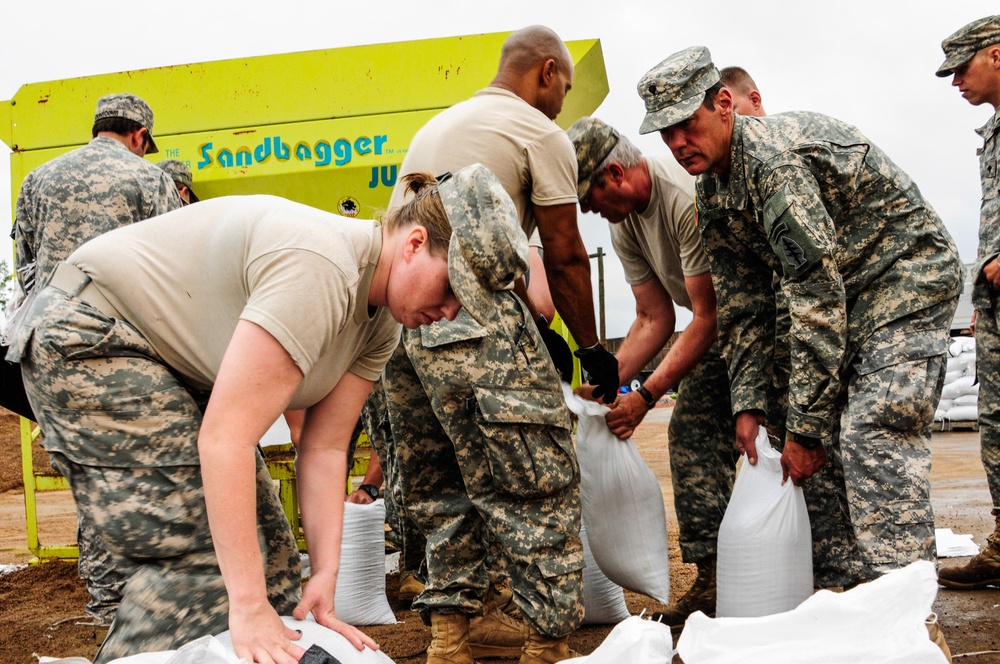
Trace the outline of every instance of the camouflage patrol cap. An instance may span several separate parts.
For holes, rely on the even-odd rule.
[[[945,77],[951,75],[955,69],[965,64],[981,49],[996,44],[1000,44],[1000,14],[979,19],[961,28],[942,41],[942,49],[947,57],[935,74],[939,77]]]
[[[578,165],[578,182],[577,187],[578,197],[582,202],[589,195],[599,167],[618,144],[620,139],[619,133],[612,127],[599,119],[591,117],[583,117],[574,123],[566,132],[575,146]]]
[[[182,162],[178,160],[169,159],[157,163],[157,165],[172,178],[174,182],[180,185],[187,186],[191,202],[198,202],[198,198],[193,189],[192,174],[188,167]]]
[[[481,324],[485,324],[496,309],[491,292],[505,289],[527,269],[528,253],[527,239],[521,228],[515,205],[494,174],[481,164],[473,164],[457,171],[448,178],[439,178],[438,192],[452,228],[448,259],[448,268],[451,287],[464,308]]]
[[[125,93],[104,96],[98,101],[94,119],[95,123],[102,119],[119,117],[134,121],[146,129],[149,142],[149,147],[147,154],[157,153],[158,149],[155,144],[152,133],[153,121],[153,112],[147,103],[137,96]]]
[[[703,46],[694,46],[673,54],[648,71],[639,82],[637,89],[646,106],[646,115],[640,127],[640,134],[647,134],[677,124],[695,113],[704,100],[704,92],[720,80],[720,73],[712,62],[709,50]]]

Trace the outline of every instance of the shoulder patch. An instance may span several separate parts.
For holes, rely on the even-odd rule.
[[[803,220],[799,218],[792,194],[787,185],[764,202],[763,215],[764,226],[770,245],[782,263],[786,276],[797,277],[820,259],[823,252],[809,233],[802,226]]]

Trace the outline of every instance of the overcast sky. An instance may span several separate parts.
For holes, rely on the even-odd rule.
[[[163,3],[20,0],[4,3],[0,46],[0,99],[11,99],[22,84],[136,69],[276,53],[511,30],[539,22],[554,28],[565,40],[600,38],[611,92],[594,114],[619,128],[648,155],[670,154],[657,135],[640,136],[637,131],[645,110],[634,88],[643,74],[667,55],[697,43],[710,47],[716,66],[741,65],[757,80],[768,113],[792,110],[819,111],[856,125],[912,177],[952,232],[965,263],[975,259],[980,191],[976,150],[982,143],[972,129],[984,125],[994,111],[990,106],[971,107],[946,80],[933,75],[943,58],[939,42],[963,24],[998,11],[996,1],[851,0],[823,3],[783,0],[727,1],[681,3],[668,0],[509,0],[505,2],[365,0],[202,1],[179,0]],[[623,336],[634,318],[634,304],[602,219],[589,215],[580,218],[584,239],[591,253],[601,246],[612,254],[606,262],[608,337]],[[9,227],[11,203],[7,184],[0,186],[0,226]],[[9,149],[1,147],[0,181],[9,182]],[[691,318],[680,313],[679,327]]]

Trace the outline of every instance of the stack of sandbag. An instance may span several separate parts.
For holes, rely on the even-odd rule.
[[[792,610],[811,595],[813,590],[812,549],[810,524],[802,488],[794,486],[790,480],[782,484],[781,453],[771,447],[766,429],[760,427],[755,443],[758,459],[756,465],[749,465],[745,452],[728,506],[719,528],[717,568],[717,616],[722,617],[756,617]]]
[[[946,373],[940,401],[935,416],[935,421],[946,423],[953,422],[974,421],[978,420],[978,399],[979,385],[976,379],[976,345],[974,337],[958,337],[953,339],[949,347]]]
[[[621,442],[608,428],[604,417],[609,410],[605,405],[577,397],[565,383],[564,392],[568,407],[578,418],[576,442],[577,455],[581,473],[580,489],[583,521],[593,557],[600,569],[610,580],[624,588],[644,594],[664,604],[669,604],[669,577],[666,514],[659,482],[631,440]]]

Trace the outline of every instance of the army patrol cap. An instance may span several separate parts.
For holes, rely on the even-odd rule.
[[[527,238],[521,228],[515,205],[494,174],[481,164],[473,164],[457,171],[451,175],[439,176],[438,192],[452,229],[448,255],[448,269],[451,286],[462,305],[477,322],[485,325],[495,310],[492,292],[508,288],[528,267],[528,249]]]
[[[94,122],[108,118],[123,118],[134,121],[146,129],[149,142],[149,147],[147,154],[157,153],[158,149],[155,144],[152,133],[153,121],[153,112],[147,103],[137,96],[125,93],[104,96],[98,102]]]
[[[720,71],[713,65],[709,50],[703,46],[693,46],[670,56],[648,71],[639,82],[637,89],[646,106],[646,115],[639,130],[640,134],[647,134],[677,124],[694,114],[704,101],[704,92],[720,80]]]
[[[171,159],[162,161],[157,164],[160,168],[172,178],[174,182],[187,187],[189,192],[191,202],[198,202],[198,198],[193,189],[193,184],[191,171],[180,161]]]
[[[597,175],[598,168],[618,144],[620,139],[619,133],[612,127],[599,119],[591,117],[583,117],[574,123],[566,132],[575,147],[578,165],[578,182],[577,187],[579,200],[584,201],[589,194]]]
[[[946,58],[935,74],[939,77],[945,77],[951,75],[955,69],[965,64],[980,50],[991,45],[1000,44],[1000,14],[979,19],[961,28],[942,41],[942,48],[945,54]]]

